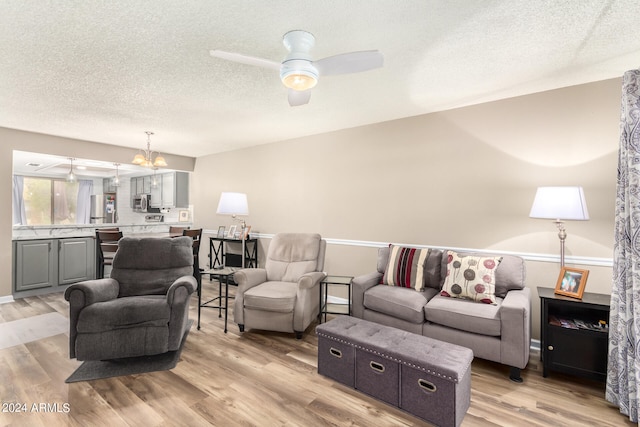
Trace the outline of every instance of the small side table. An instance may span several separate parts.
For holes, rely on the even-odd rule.
[[[345,276],[327,275],[320,283],[320,309],[317,322],[322,323],[322,318],[324,314],[324,320],[326,323],[326,314],[342,314],[351,315],[351,297],[352,293],[351,286],[351,282],[354,276]],[[347,286],[348,290],[348,299],[346,303],[328,303],[328,291],[330,286]],[[329,311],[329,304],[332,306],[341,306],[346,307],[346,313],[343,308],[341,311]]]
[[[541,357],[543,364],[543,377],[547,376],[550,370],[600,381],[606,381],[607,369],[608,333],[610,302],[610,296],[602,294],[584,292],[582,300],[556,295],[553,288],[536,287],[541,301]],[[607,326],[597,327],[601,324]]]
[[[219,296],[202,303],[202,289],[199,290],[198,299],[198,318],[197,329],[200,330],[200,326],[201,308],[213,308],[219,310],[219,317],[222,317],[222,312],[224,309],[224,333],[227,333],[227,329],[229,289],[229,285],[235,273],[240,270],[240,268],[231,267],[227,267],[220,269],[212,269],[203,271],[202,274],[206,274],[210,275],[210,279],[216,279],[219,284]],[[218,301],[218,305],[211,305],[209,304]],[[222,286],[224,283],[224,294],[222,294]]]

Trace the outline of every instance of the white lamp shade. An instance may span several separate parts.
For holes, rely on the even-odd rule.
[[[242,215],[244,216],[249,215],[247,196],[245,193],[227,192],[223,192],[222,191],[217,210],[217,214],[228,215]]]
[[[535,218],[565,220],[588,220],[589,216],[584,193],[582,187],[561,186],[563,187],[538,187],[529,217]]]

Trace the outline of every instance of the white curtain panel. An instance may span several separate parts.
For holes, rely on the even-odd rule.
[[[625,73],[623,79],[616,207],[615,212],[613,283],[611,301],[608,368],[606,390],[606,399],[620,408],[620,412],[628,416],[632,422],[638,422],[638,385],[640,381],[640,346],[638,342],[640,335],[640,70],[633,70]]]

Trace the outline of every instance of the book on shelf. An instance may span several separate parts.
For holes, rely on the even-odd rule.
[[[586,320],[578,319],[570,319],[554,316],[556,315],[549,315],[548,320],[551,325],[557,326],[570,329],[580,329],[596,331],[603,332],[608,332],[608,326],[605,321],[597,322],[591,322]]]

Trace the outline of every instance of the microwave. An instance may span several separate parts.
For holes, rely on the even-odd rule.
[[[150,207],[151,194],[139,194],[133,196],[133,210],[137,212],[147,212]]]

